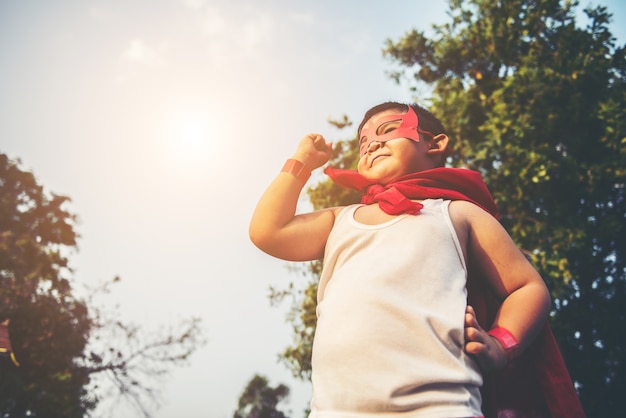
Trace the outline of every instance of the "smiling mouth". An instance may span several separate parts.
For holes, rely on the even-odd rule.
[[[370,167],[372,167],[377,160],[382,157],[388,157],[388,155],[384,154],[380,154],[382,155],[378,155],[371,160]]]

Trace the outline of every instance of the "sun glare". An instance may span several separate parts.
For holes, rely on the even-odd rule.
[[[201,112],[186,112],[178,115],[172,118],[168,131],[168,140],[170,151],[179,157],[188,160],[193,160],[204,159],[208,154],[212,147],[216,146],[217,142],[215,127],[211,120],[211,115]]]
[[[192,121],[186,124],[183,124],[179,127],[179,131],[177,135],[180,147],[185,150],[193,151],[203,147],[208,141],[208,130],[206,126],[202,126],[201,123]]]

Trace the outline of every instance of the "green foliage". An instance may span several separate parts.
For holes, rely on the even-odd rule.
[[[259,375],[254,375],[242,393],[240,397],[237,410],[232,417],[237,418],[287,418],[286,414],[278,409],[278,405],[289,396],[290,391],[287,386],[280,384],[274,388],[270,387],[267,378]]]
[[[626,387],[626,333],[626,310],[626,202],[624,189],[626,181],[626,71],[625,48],[617,45],[608,28],[611,16],[604,7],[584,10],[590,20],[587,27],[578,26],[575,17],[578,2],[553,0],[450,0],[449,5],[449,22],[435,25],[432,38],[413,28],[397,41],[387,41],[384,54],[402,68],[390,76],[396,80],[409,76],[414,92],[422,85],[429,85],[432,97],[418,99],[430,103],[430,108],[447,126],[455,151],[449,160],[449,164],[481,171],[499,206],[502,223],[531,259],[548,284],[554,300],[552,323],[567,363],[589,416],[610,416],[620,407],[619,400]],[[309,195],[314,207],[335,206],[351,200],[326,181],[310,189]],[[352,167],[357,157],[352,149],[340,148],[336,157],[341,166]],[[314,283],[320,267],[316,266],[310,271]],[[305,371],[311,365],[305,361],[298,365]],[[312,331],[299,329],[300,335],[313,335]],[[293,365],[306,356],[300,352]]]
[[[0,318],[10,318],[13,349],[20,364],[18,369],[9,361],[0,362],[0,409],[2,416],[19,417],[34,413],[39,416],[54,417],[79,417],[93,407],[84,388],[90,379],[86,370],[75,367],[74,360],[80,356],[86,345],[91,325],[85,304],[72,295],[69,277],[68,260],[64,254],[76,246],[75,217],[65,210],[66,197],[45,194],[31,173],[23,171],[4,154],[0,154]]]
[[[287,347],[280,355],[280,360],[285,364],[295,377],[304,380],[309,380],[311,376],[311,354],[313,339],[316,323],[316,306],[318,278],[322,267],[321,261],[317,260],[298,268],[294,268],[294,272],[303,277],[301,280],[292,281],[286,289],[278,290],[274,288],[270,288],[270,300],[273,305],[277,306],[286,299],[290,300],[290,308],[287,315],[287,320],[291,325],[292,329],[293,343]]]
[[[185,362],[191,353],[202,343],[198,320],[193,319],[167,332],[147,334],[135,325],[123,323],[115,316],[94,305],[93,297],[108,290],[109,283],[93,291],[86,301],[76,298],[67,257],[76,249],[76,217],[65,208],[69,198],[45,192],[31,173],[20,169],[19,164],[0,152],[0,321],[9,318],[12,347],[20,364],[18,368],[7,358],[0,358],[0,416],[7,418],[33,416],[52,418],[59,417],[68,418],[89,415],[101,400],[111,397],[129,399],[144,416],[149,416],[146,401],[156,401],[158,389],[150,385],[151,381],[163,376],[171,367]]]

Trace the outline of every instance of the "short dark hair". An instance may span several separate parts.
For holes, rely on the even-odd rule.
[[[442,122],[429,111],[415,103],[411,104],[406,104],[398,102],[389,101],[389,102],[382,103],[371,108],[366,112],[358,128],[359,137],[363,125],[373,116],[387,110],[398,110],[407,113],[409,105],[414,110],[418,117],[420,130],[429,132],[436,136],[439,134],[447,134]]]

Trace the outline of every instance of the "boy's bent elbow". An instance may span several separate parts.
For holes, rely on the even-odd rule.
[[[264,228],[257,228],[251,227],[249,230],[249,237],[252,243],[259,249],[269,255],[278,258],[286,260],[291,259],[284,249],[285,245],[280,238],[280,233],[268,230]]]
[[[542,292],[543,306],[545,310],[545,313],[546,319],[549,315],[549,313],[552,307],[552,298],[549,290],[545,284],[544,282],[543,285]]]
[[[321,258],[331,229],[333,225],[334,217],[332,210],[322,210],[314,212],[298,215],[285,223],[267,222],[261,218],[253,219],[249,227],[249,238],[255,246],[264,252],[274,257],[289,261],[309,261]]]
[[[540,279],[529,284],[527,292],[523,293],[526,306],[534,311],[531,315],[535,317],[537,322],[541,322],[548,319],[550,311],[552,307],[552,299],[549,291],[544,281],[540,277]]]
[[[271,246],[270,242],[272,233],[270,234],[255,226],[251,225],[248,232],[250,240],[256,247],[265,252],[269,252],[265,249]]]

